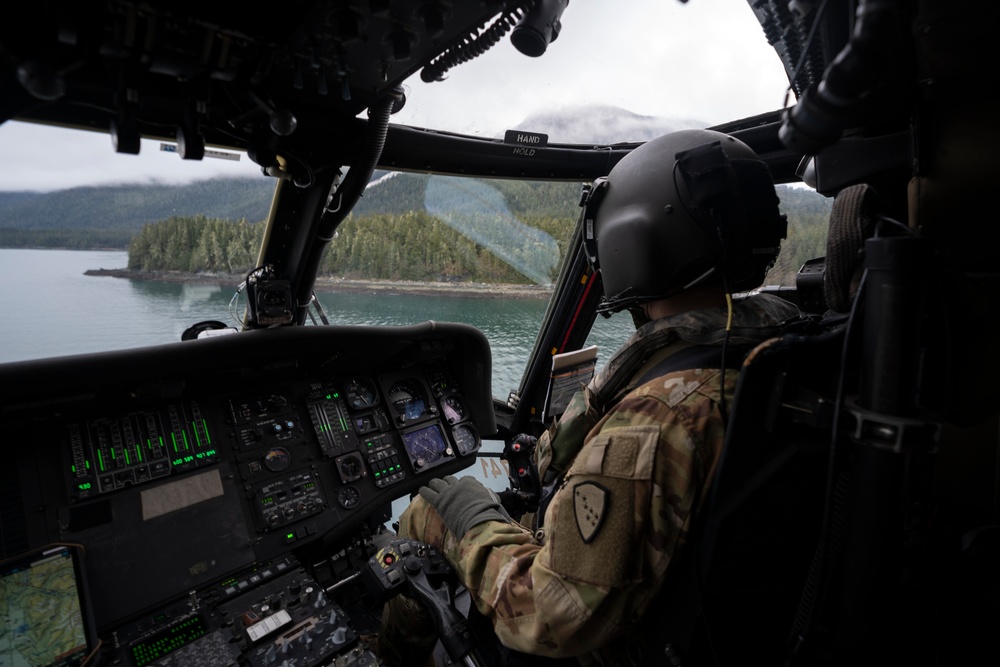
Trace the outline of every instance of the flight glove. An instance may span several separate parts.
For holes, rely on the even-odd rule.
[[[448,529],[459,538],[463,537],[472,527],[488,521],[512,522],[510,517],[501,505],[498,497],[473,477],[465,476],[459,478],[449,475],[442,478],[429,480],[428,486],[419,488],[419,494],[437,510]]]

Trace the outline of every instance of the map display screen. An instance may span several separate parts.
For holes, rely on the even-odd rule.
[[[0,665],[14,667],[72,667],[80,664],[87,654],[88,642],[73,552],[73,548],[60,546],[50,548],[0,564]]]

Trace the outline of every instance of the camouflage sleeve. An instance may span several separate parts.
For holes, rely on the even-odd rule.
[[[722,445],[723,427],[718,406],[718,371],[692,370],[649,383],[630,394],[592,430],[547,511],[544,536],[537,542],[530,531],[516,524],[489,522],[476,526],[460,539],[447,531],[432,507],[418,500],[403,514],[401,532],[437,545],[453,565],[481,612],[492,619],[501,642],[513,649],[553,657],[580,655],[599,649],[636,622],[658,592],[669,561],[685,537],[694,507],[704,492],[712,466]]]
[[[600,416],[591,406],[592,396],[588,387],[583,386],[571,399],[561,417],[557,420],[539,437],[535,452],[538,474],[543,483],[547,483],[547,474],[550,468],[554,471],[565,469],[576,455],[583,444],[588,433],[599,422]],[[561,446],[557,449],[554,445],[557,439]]]

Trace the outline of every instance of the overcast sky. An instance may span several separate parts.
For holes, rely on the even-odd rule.
[[[495,138],[533,114],[597,103],[619,107],[635,113],[697,125],[712,125],[782,107],[787,81],[780,63],[745,0],[571,0],[562,18],[562,32],[541,58],[529,58],[517,52],[506,38],[481,57],[450,70],[447,81],[425,84],[416,75],[407,82],[407,104],[392,121]],[[0,126],[0,190],[53,190],[85,185],[143,181],[185,182],[221,174],[259,175],[259,169],[244,154],[239,162],[207,158],[200,163],[183,161],[175,154],[160,152],[159,142],[144,141],[139,157],[114,154],[108,135],[9,122]]]

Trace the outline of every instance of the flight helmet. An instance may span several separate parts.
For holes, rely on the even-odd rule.
[[[778,211],[778,200],[767,165],[743,142],[720,132],[705,130],[681,130],[650,141],[630,152],[607,175],[586,188],[582,199],[584,244],[590,263],[602,276],[605,295],[597,309],[605,316],[650,301],[667,298],[696,285],[716,282],[730,292],[746,291],[759,286],[776,257],[788,226],[785,217]]]

